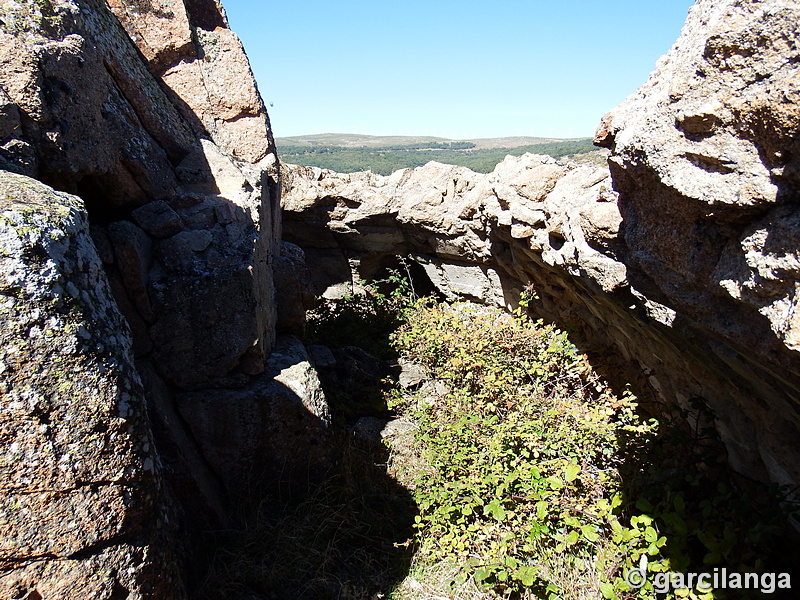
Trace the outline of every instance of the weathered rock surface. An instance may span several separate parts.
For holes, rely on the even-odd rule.
[[[798,329],[800,158],[800,5],[788,0],[698,0],[677,43],[643,87],[603,119],[596,142],[611,148],[610,169],[575,167],[537,156],[509,157],[487,176],[435,163],[383,177],[366,173],[344,174],[293,166],[285,174],[284,222],[285,238],[303,247],[319,293],[336,285],[350,287],[409,256],[443,295],[512,305],[523,287],[531,285],[539,297],[536,308],[544,316],[577,329],[594,347],[611,349],[637,367],[642,383],[663,400],[689,409],[691,398],[703,398],[716,415],[715,423],[735,469],[752,478],[796,485],[800,482],[800,363]]]
[[[788,0],[713,2],[700,0],[692,9],[679,41],[658,65],[647,84],[604,118],[608,131],[605,143],[613,149],[610,165],[623,219],[620,234],[625,242],[624,260],[633,286],[671,315],[670,329],[681,332],[687,340],[680,352],[692,363],[704,366],[736,391],[711,393],[711,377],[694,393],[707,398],[719,416],[718,425],[734,465],[747,474],[786,483],[796,483],[800,474],[795,440],[800,422],[800,391],[798,285],[800,278],[800,248],[798,234],[800,183],[800,4]],[[665,370],[657,361],[650,366],[656,372]]]
[[[327,402],[316,372],[302,343],[292,335],[279,338],[262,374],[251,379],[245,387],[209,390],[177,394],[177,405],[210,465],[220,476],[229,495],[233,497],[244,495],[250,500],[261,497],[255,490],[274,493],[282,486],[294,486],[299,481],[307,483],[321,478],[331,468],[333,461],[329,453],[330,415]]]
[[[0,167],[23,173],[85,199],[96,237],[109,239],[112,252],[105,255],[124,313],[133,326],[138,354],[151,354],[161,376],[178,387],[203,388],[219,378],[259,372],[274,336],[275,314],[271,266],[279,241],[277,165],[268,119],[240,42],[228,28],[222,8],[213,0],[184,3],[83,0],[41,4],[33,1],[0,4],[0,86],[3,106],[0,130]]]
[[[174,561],[165,557],[177,540],[153,532],[165,532],[158,465],[163,463],[190,525],[207,518],[224,523],[230,498],[174,404],[175,392],[245,386],[262,370],[274,339],[276,316],[272,267],[280,239],[278,168],[268,118],[240,43],[217,0],[156,1],[118,0],[66,0],[55,2],[0,2],[0,163],[9,199],[45,188],[20,176],[25,175],[83,199],[89,218],[64,194],[36,191],[36,212],[17,210],[42,231],[53,233],[52,243],[39,233],[20,260],[27,266],[0,290],[2,303],[19,312],[18,300],[42,278],[62,276],[64,289],[50,295],[64,300],[8,316],[13,325],[3,329],[3,353],[18,348],[20,353],[0,376],[4,400],[13,403],[2,444],[15,469],[35,465],[35,473],[12,472],[1,497],[6,519],[15,518],[13,535],[4,533],[3,586],[21,574],[20,593],[0,593],[4,597],[87,598],[123,597],[180,598],[181,586],[170,571]],[[51,244],[58,252],[81,252],[62,265],[47,258]],[[14,217],[5,223],[21,237],[30,225]],[[130,414],[110,414],[113,403],[130,404]],[[107,293],[109,288],[130,329],[125,326]],[[132,367],[130,349],[135,353],[141,381]],[[152,423],[144,413],[143,394],[147,396]],[[31,385],[43,398],[24,395]],[[79,385],[68,403],[69,386]],[[8,512],[15,502],[25,510]]]
[[[277,330],[302,337],[306,328],[306,312],[314,308],[315,299],[311,273],[305,261],[304,253],[300,247],[289,242],[282,242],[280,255],[276,257],[273,268],[276,292],[277,320]]]
[[[318,294],[337,288],[353,289],[360,279],[372,279],[384,269],[400,266],[397,257],[412,256],[417,272],[422,272],[448,299],[463,298],[506,304],[514,303],[523,285],[526,259],[512,256],[514,246],[549,255],[547,260],[560,261],[560,251],[579,253],[608,268],[603,277],[606,285],[611,287],[615,261],[586,244],[580,224],[588,219],[579,212],[596,212],[592,237],[599,241],[615,239],[620,214],[605,215],[605,204],[614,209],[608,169],[595,167],[570,167],[544,156],[526,155],[520,158],[507,157],[492,174],[482,175],[462,167],[431,163],[413,170],[399,171],[387,177],[366,173],[340,174],[311,167],[284,167],[285,184],[283,225],[285,237],[303,247]],[[564,235],[575,233],[581,238],[564,250]]]
[[[118,310],[90,236],[86,213],[79,199],[56,191],[28,177],[0,171],[0,440],[2,492],[0,496],[0,598],[183,598],[169,517],[176,518],[165,498],[141,381],[134,367],[129,330]]]
[[[177,520],[166,494],[171,485],[182,499],[197,491],[182,516],[211,513],[221,522],[241,491],[274,483],[280,464],[308,473],[325,469],[328,410],[307,355],[295,340],[281,341],[268,363],[276,322],[272,269],[280,235],[278,169],[268,119],[241,47],[217,0],[61,0],[53,2],[0,2],[0,384],[3,489],[0,500],[0,596],[12,598],[182,598],[170,524]],[[292,193],[285,201],[287,238],[303,248],[318,290],[348,289],[411,256],[410,271],[447,295],[513,305],[523,287],[534,287],[542,315],[574,326],[586,340],[627,358],[657,397],[684,406],[698,396],[709,403],[733,465],[751,478],[800,484],[798,323],[799,43],[797,3],[786,0],[699,0],[680,39],[645,86],[604,119],[596,140],[611,149],[610,168],[574,167],[535,155],[506,160],[489,176],[435,164],[385,177],[297,168],[286,171]],[[295,303],[306,295],[299,253],[288,248],[281,263],[287,293],[282,323],[289,332],[303,328]],[[316,364],[353,372],[354,356],[315,349]]]

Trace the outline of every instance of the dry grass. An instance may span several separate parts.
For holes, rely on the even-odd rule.
[[[418,565],[412,567],[411,573],[402,581],[391,596],[393,600],[496,600],[497,596],[476,583],[472,578],[458,583],[459,577],[464,571],[458,564],[444,562],[426,566]]]
[[[411,552],[410,543],[414,506],[409,494],[386,474],[386,451],[378,445],[357,441],[343,434],[340,439],[340,468],[337,474],[302,500],[289,505],[277,501],[265,502],[254,514],[245,515],[242,527],[228,535],[219,546],[206,580],[194,597],[200,600],[253,598],[275,600],[337,599],[362,600],[384,598],[407,573]]]
[[[475,582],[473,578],[464,578],[464,566],[450,562],[441,562],[427,565],[418,560],[412,566],[410,573],[396,588],[391,596],[392,600],[499,600],[506,597],[502,594],[488,589]],[[556,554],[550,549],[543,549],[537,558],[543,576],[559,588],[562,600],[597,600],[603,597],[599,590],[602,576],[616,569],[620,557],[607,550],[598,552],[597,562],[577,565],[565,561],[565,556]],[[527,591],[521,596],[517,596],[517,600],[538,600],[539,596]]]

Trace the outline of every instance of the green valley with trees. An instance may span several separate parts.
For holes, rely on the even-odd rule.
[[[463,166],[477,172],[488,173],[508,155],[520,156],[525,153],[543,154],[558,158],[599,152],[592,144],[591,138],[583,138],[562,140],[543,138],[498,138],[454,141],[441,138],[362,136],[343,134],[322,134],[318,136],[304,136],[276,139],[279,156],[283,162],[305,166],[315,166],[343,173],[369,170],[377,174],[388,175],[399,169],[419,167],[431,161]]]

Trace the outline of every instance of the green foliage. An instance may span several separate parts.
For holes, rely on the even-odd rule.
[[[553,561],[567,564],[579,579],[593,581],[605,576],[612,583],[621,558],[665,543],[643,522],[640,529],[623,525],[618,514],[622,500],[618,483],[619,454],[614,451],[621,429],[649,431],[634,415],[632,398],[617,398],[607,391],[563,332],[542,323],[533,324],[492,309],[466,304],[420,308],[393,339],[405,355],[425,365],[434,377],[447,383],[448,395],[429,402],[420,397],[406,396],[397,402],[420,423],[419,439],[427,466],[414,489],[420,512],[417,523],[421,553],[430,561],[455,560],[466,566],[462,577],[472,577],[499,592],[533,590],[542,597],[557,598],[561,592],[549,575]]]
[[[384,280],[363,286],[366,293],[321,303],[312,319],[313,341],[336,347],[357,345],[380,357],[400,355],[425,367],[433,383],[414,390],[325,389],[335,415],[342,402],[357,407],[335,426],[365,414],[363,399],[374,393],[376,402],[417,423],[402,460],[389,457],[378,442],[365,443],[337,433],[337,473],[300,503],[268,505],[249,517],[214,563],[204,597],[240,597],[246,593],[281,592],[275,597],[389,597],[402,600],[430,597],[571,600],[602,597],[607,600],[686,598],[700,600],[748,598],[747,591],[683,589],[663,595],[654,586],[656,575],[667,572],[709,572],[720,566],[741,572],[793,572],[798,554],[785,544],[785,514],[777,507],[784,490],[769,489],[734,477],[723,465],[723,455],[712,426],[714,416],[700,397],[674,417],[643,418],[631,392],[616,393],[593,372],[587,360],[558,328],[529,320],[524,313],[534,294],[524,294],[514,314],[466,303],[447,305],[417,298],[408,278],[393,270]],[[632,590],[624,575],[638,565],[648,572],[643,588]],[[414,585],[399,583],[411,565]]]
[[[508,155],[519,156],[527,152],[550,155],[556,158],[595,151],[592,141],[588,139],[545,142],[521,147],[507,148],[474,149],[474,144],[467,142],[421,143],[380,147],[356,147],[317,145],[311,146],[289,145],[278,145],[278,151],[282,161],[305,166],[315,166],[345,173],[368,170],[385,176],[399,169],[419,167],[431,161],[464,166],[478,172],[489,173]]]
[[[290,154],[304,153],[308,152],[318,154],[335,153],[344,149],[349,149],[357,151],[368,151],[383,152],[423,150],[429,150],[433,149],[442,150],[466,150],[475,148],[476,144],[473,142],[461,141],[454,141],[450,142],[420,142],[379,146],[342,146],[319,144],[310,144],[302,145],[286,144],[280,143],[280,148],[283,153]]]
[[[470,579],[503,596],[560,599],[584,597],[580,590],[592,589],[607,599],[655,599],[654,574],[667,571],[706,572],[717,566],[762,572],[776,555],[776,526],[785,521],[776,507],[775,496],[755,487],[745,494],[718,465],[710,465],[714,449],[707,426],[686,432],[677,421],[663,424],[637,416],[636,398],[629,393],[614,394],[594,373],[563,332],[551,326],[526,321],[520,309],[514,317],[482,306],[460,304],[419,306],[393,337],[400,353],[426,366],[432,377],[446,383],[447,393],[433,398],[426,390],[396,395],[393,405],[419,424],[418,442],[425,465],[418,472],[413,494],[420,510],[416,521],[419,561],[428,564],[460,564],[462,569],[453,576],[453,584]],[[623,575],[638,564],[647,564],[648,579],[640,590],[631,590]],[[684,590],[683,596],[698,599],[725,598],[723,591]],[[754,518],[753,508],[763,511]]]
[[[308,342],[327,346],[333,349],[354,346],[362,349],[378,360],[396,359],[397,352],[389,343],[389,335],[405,322],[406,316],[417,301],[409,279],[395,270],[390,270],[385,278],[371,283],[360,282],[361,292],[334,299],[319,298],[315,309],[308,316]],[[387,386],[373,382],[352,382],[349,386],[327,385],[325,374],[321,373],[322,381],[336,424],[347,423],[361,416],[390,416],[386,406],[385,391]]]
[[[628,448],[629,456],[623,472],[630,511],[651,517],[666,541],[659,553],[665,558],[648,566],[651,573],[669,570],[676,572],[710,572],[717,566],[744,573],[754,573],[794,571],[797,560],[796,549],[789,547],[785,536],[787,520],[793,512],[791,503],[787,502],[789,489],[759,484],[738,477],[725,467],[725,455],[712,425],[714,417],[702,398],[692,398],[690,408],[662,417],[660,427]],[[727,598],[721,589],[705,595],[694,589],[687,597],[706,598]],[[757,593],[739,591],[736,597],[763,597]],[[691,430],[684,427],[687,420],[696,424]]]
[[[327,345],[334,348],[348,346],[357,346],[365,350],[377,358],[389,358],[397,355],[388,342],[390,334],[402,324],[415,301],[414,295],[409,279],[392,269],[386,279],[375,281],[370,284],[361,281],[362,292],[350,294],[336,299],[318,299],[316,308],[307,315],[309,328],[309,342]]]

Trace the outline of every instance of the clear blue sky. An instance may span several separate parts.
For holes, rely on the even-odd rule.
[[[580,137],[592,135],[600,118],[644,82],[658,59],[676,40],[693,0],[501,0],[494,2],[467,0],[339,1],[268,2],[223,0],[233,30],[240,36],[248,53],[277,137],[329,132],[383,135],[432,135],[455,139],[508,136]]]

